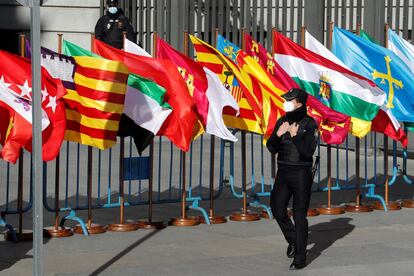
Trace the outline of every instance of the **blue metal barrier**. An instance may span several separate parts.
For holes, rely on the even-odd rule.
[[[405,182],[410,185],[413,184],[413,180],[407,175],[407,159],[408,157],[407,148],[403,148],[402,153],[402,159],[403,164],[402,165],[402,170],[401,168],[397,161],[397,142],[393,140],[393,174],[391,179],[389,182],[389,186],[392,186],[395,182],[398,177],[398,176],[402,176],[404,182]],[[407,127],[403,130],[407,133]]]
[[[349,141],[347,136],[345,143],[345,179],[343,184],[341,186],[339,179],[340,179],[339,174],[340,169],[339,160],[339,145],[336,146],[336,173],[335,186],[331,187],[332,191],[344,190],[353,190],[357,188],[355,184],[350,185],[349,171]],[[387,211],[387,209],[383,197],[375,193],[376,185],[368,183],[368,141],[369,135],[364,138],[364,184],[359,186],[360,189],[367,190],[364,197],[380,200],[381,204],[384,206],[384,210]],[[374,179],[376,179],[376,145],[374,151],[374,160],[373,164],[374,174]],[[371,133],[374,135],[374,140],[376,144],[376,133]],[[321,189],[327,192],[327,186]]]
[[[205,140],[207,136],[202,136],[192,144],[186,160],[178,160],[179,150],[164,138],[157,137],[154,164],[154,181],[155,187],[154,204],[180,202],[181,182],[181,174],[177,174],[185,162],[187,167],[188,187],[188,200],[191,204],[188,208],[201,212],[203,216],[208,217],[206,211],[200,207],[200,201],[209,199],[208,184],[208,176],[205,159],[206,145]],[[61,177],[65,186],[62,190],[62,207],[58,210],[69,213],[61,222],[70,219],[83,223],[81,219],[76,216],[76,210],[87,210],[85,183],[87,173],[84,166],[86,147],[68,142],[63,145],[61,155],[62,161]],[[270,208],[261,202],[263,198],[269,197],[274,180],[270,175],[270,165],[271,155],[263,145],[263,139],[260,135],[250,134],[247,145],[248,155],[248,170],[251,187],[248,195],[251,201],[249,205],[265,209],[271,215]],[[113,183],[117,181],[119,146],[105,151],[94,150],[95,154],[93,173],[94,198],[92,209],[119,207],[119,196],[114,197],[117,191],[112,189]],[[147,204],[148,200],[145,196],[148,174],[148,156],[140,157],[129,139],[129,152],[125,156],[124,177],[128,184],[126,196],[126,205],[140,205]],[[235,168],[239,161],[236,157],[236,150],[240,150],[240,144],[222,140],[219,149],[220,155],[218,163],[214,169],[218,171],[217,176],[219,185],[216,189],[214,198],[219,197],[224,190],[224,184],[228,181],[232,195],[237,198],[242,198],[242,193],[237,192],[235,182],[241,180]],[[383,198],[375,193],[375,189],[384,180],[378,178],[378,167],[377,134],[372,132],[373,140],[373,164],[368,160],[367,137],[364,142],[364,180],[361,188],[366,190],[365,197],[379,200],[385,205]],[[15,201],[15,190],[17,186],[12,184],[17,175],[16,166],[3,163],[3,174],[1,178],[5,180],[5,193],[0,199],[5,203],[2,207],[0,226],[12,228],[6,221],[6,215],[17,214],[18,210]],[[336,146],[335,165],[336,169],[333,190],[355,189],[355,185],[350,185],[349,142],[347,138],[343,145]],[[394,142],[393,151],[393,174],[390,181],[390,186],[395,183],[397,176],[402,175],[406,183],[412,184],[412,180],[407,176],[407,150],[403,149],[402,162],[402,169],[399,169],[396,146]],[[48,203],[53,200],[50,182],[54,179],[53,172],[48,172],[48,165],[45,164],[44,195],[45,208],[52,213],[56,208]],[[28,195],[25,199],[25,203],[22,213],[31,210],[32,198],[32,192],[31,179],[24,182]],[[324,174],[319,166],[316,180],[317,191],[325,191],[326,187],[321,186],[324,182]],[[323,159],[321,143],[318,141],[317,153]],[[373,166],[372,181],[368,173],[369,166]],[[26,154],[26,164],[29,164],[30,155]],[[345,164],[340,160],[345,153]]]

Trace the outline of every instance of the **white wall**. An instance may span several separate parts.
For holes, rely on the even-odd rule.
[[[64,38],[85,48],[90,50],[90,33],[94,32],[94,28],[100,14],[100,0],[48,0],[41,8],[41,17],[42,45],[53,50],[57,50],[57,34],[62,32]],[[30,27],[30,11],[28,7],[18,6],[15,1],[9,0],[3,0],[0,6],[0,29],[10,29],[28,31]]]

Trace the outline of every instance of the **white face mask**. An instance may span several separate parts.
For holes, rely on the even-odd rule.
[[[285,101],[283,104],[284,111],[286,112],[290,112],[294,110],[295,108],[294,109],[294,104],[290,101]]]
[[[116,13],[118,10],[118,8],[116,7],[109,7],[108,9],[109,13],[113,14],[117,14]]]

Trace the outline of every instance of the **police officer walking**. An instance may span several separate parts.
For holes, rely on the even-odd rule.
[[[123,48],[123,32],[126,32],[126,38],[136,43],[136,38],[133,27],[131,25],[128,19],[124,14],[123,10],[118,7],[118,0],[106,0],[107,8],[106,14],[101,17],[98,21],[95,27],[95,37],[100,40],[109,45],[116,48],[121,49]]]
[[[307,93],[303,90],[295,88],[281,96],[287,101],[283,104],[286,115],[281,117],[277,122],[274,130],[266,145],[270,152],[274,154],[278,154],[277,160],[278,168],[274,186],[271,195],[270,203],[273,214],[283,233],[288,243],[287,256],[294,259],[290,267],[291,270],[301,269],[306,266],[306,251],[308,235],[308,228],[307,213],[309,205],[313,180],[312,170],[313,156],[317,143],[317,125],[314,119],[308,116],[306,107]],[[287,207],[293,194],[293,217],[295,224],[293,224],[287,213]]]

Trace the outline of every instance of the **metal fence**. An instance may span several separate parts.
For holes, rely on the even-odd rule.
[[[152,40],[154,31],[177,48],[182,47],[184,31],[195,34],[211,44],[216,29],[227,38],[238,45],[241,41],[240,28],[244,28],[271,51],[271,28],[275,27],[283,33],[299,43],[299,29],[306,22],[312,22],[312,14],[321,23],[320,34],[325,34],[330,21],[334,21],[341,27],[354,30],[360,22],[364,28],[364,20],[368,20],[365,10],[370,1],[354,0],[318,1],[302,0],[259,0],[255,1],[231,0],[186,0],[180,1],[158,0],[140,0],[123,3],[136,27],[138,40],[150,53],[152,49]],[[118,195],[119,173],[123,173],[127,205],[148,204],[148,175],[146,171],[148,159],[139,158],[131,139],[126,139],[124,171],[120,172],[119,164],[120,154],[119,144],[106,151],[93,150],[93,171],[87,171],[87,147],[77,144],[66,142],[62,145],[59,170],[56,170],[56,161],[44,165],[44,204],[48,211],[55,211],[55,186],[59,183],[60,210],[81,210],[87,208],[87,178],[91,173],[93,181],[92,186],[93,208],[109,208],[119,206],[120,200]],[[153,181],[154,185],[154,203],[180,202],[182,178],[180,173],[185,163],[187,182],[189,186],[188,200],[197,208],[199,200],[209,199],[209,171],[214,169],[215,196],[219,197],[228,186],[232,196],[241,198],[240,186],[242,176],[240,159],[241,143],[220,142],[215,149],[216,162],[214,168],[210,168],[210,137],[205,135],[193,142],[185,161],[181,157],[180,152],[165,138],[155,138]],[[375,187],[384,184],[385,162],[390,164],[388,173],[392,174],[390,185],[394,183],[397,176],[402,175],[407,183],[412,184],[408,175],[407,152],[403,153],[402,157],[397,157],[398,150],[396,143],[392,143],[393,158],[389,159],[380,150],[382,135],[371,133],[365,138],[361,139],[362,151],[361,173],[362,187],[369,191],[366,195],[379,198],[375,193]],[[30,211],[32,199],[31,155],[25,152],[21,166],[0,162],[0,209],[3,219],[6,215]],[[268,197],[273,183],[274,171],[272,167],[274,161],[263,144],[261,135],[247,134],[247,181],[250,190],[249,194],[252,205],[260,206],[262,197]],[[332,168],[333,190],[354,189],[356,180],[355,153],[353,149],[354,137],[348,137],[344,144],[333,147]],[[383,15],[394,29],[402,29],[405,38],[411,38],[413,3],[409,1],[384,1],[387,7]],[[321,157],[321,165],[315,178],[314,191],[326,191],[327,167],[326,146],[318,144],[317,154]],[[21,197],[24,204],[19,208],[17,199],[19,194],[19,180],[23,189]],[[318,6],[321,2],[323,8],[318,12]],[[6,222],[0,219],[0,225]],[[312,2],[313,7],[307,7]],[[148,150],[143,155],[148,156]]]

